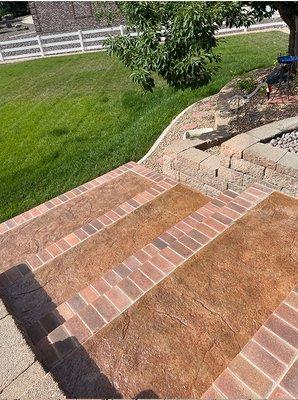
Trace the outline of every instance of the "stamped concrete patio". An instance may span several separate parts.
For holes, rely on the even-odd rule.
[[[297,267],[297,199],[256,184],[240,193],[228,190],[212,198],[134,163],[129,163],[108,174],[83,185],[0,225],[1,258],[0,293],[7,309],[0,318],[0,332],[8,318],[17,334],[24,338],[29,360],[34,359],[40,372],[35,378],[28,366],[18,367],[17,376],[9,372],[20,363],[16,351],[10,365],[1,354],[0,398],[151,398],[297,398],[297,319],[298,296],[296,275]],[[0,335],[0,342],[7,355],[7,336]]]

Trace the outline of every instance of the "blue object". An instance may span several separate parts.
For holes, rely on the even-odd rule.
[[[278,62],[281,64],[290,64],[296,62],[298,62],[298,57],[296,56],[281,56],[277,58]]]

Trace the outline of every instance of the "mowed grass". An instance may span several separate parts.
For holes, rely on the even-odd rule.
[[[217,92],[234,77],[256,68],[271,66],[279,54],[285,52],[288,36],[281,32],[267,32],[221,38],[218,49],[222,56],[221,68],[209,85],[198,90],[176,91],[167,87],[163,81],[159,80],[156,89],[153,93],[144,94],[130,79],[130,72],[116,59],[110,57],[104,52],[41,59],[0,66],[0,222],[7,219],[131,160],[137,161],[145,154],[164,129],[177,114],[192,103]]]

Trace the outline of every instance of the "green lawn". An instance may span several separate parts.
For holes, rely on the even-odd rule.
[[[241,35],[220,39],[219,50],[222,54],[221,69],[209,85],[198,90],[176,91],[170,89],[160,80],[154,93],[144,95],[137,86],[130,81],[129,72],[115,59],[102,52],[42,59],[0,66],[0,221],[5,220],[65,191],[106,172],[128,161],[140,159],[147,151],[173,117],[193,102],[215,93],[235,76],[256,68],[272,65],[276,57],[286,49],[287,35],[280,32],[268,32],[248,35]]]

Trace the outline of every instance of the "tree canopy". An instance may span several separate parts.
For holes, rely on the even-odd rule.
[[[0,1],[0,15],[11,14],[15,17],[21,16],[29,14],[29,7],[28,2],[20,1],[15,1],[17,2],[11,1]]]
[[[145,91],[152,91],[155,85],[153,73],[156,73],[165,79],[170,86],[180,89],[190,88],[194,89],[207,84],[218,69],[218,64],[220,57],[215,51],[217,44],[215,33],[223,24],[228,27],[249,26],[265,18],[269,18],[279,6],[283,9],[290,7],[283,2],[212,2],[208,1],[196,2],[173,2],[169,1],[149,2],[121,2],[117,3],[127,22],[127,33],[123,36],[112,37],[108,39],[109,52],[115,54],[128,67],[132,70],[132,79],[141,85]],[[129,34],[133,32],[137,32],[133,37]]]

